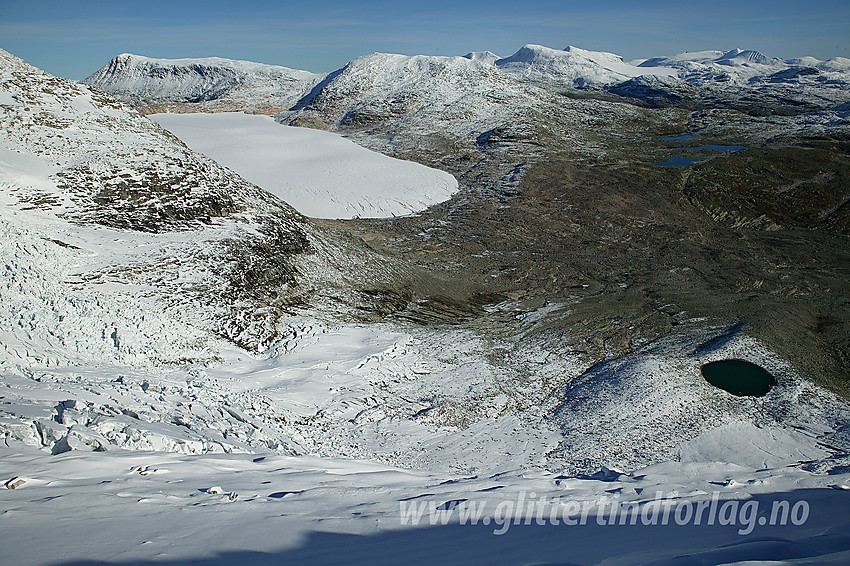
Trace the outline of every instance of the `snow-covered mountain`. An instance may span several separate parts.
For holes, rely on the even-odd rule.
[[[794,83],[794,79],[805,77],[813,79],[808,86],[812,88],[819,86],[826,88],[837,83],[845,85],[850,84],[850,77],[845,73],[848,69],[845,59],[839,57],[824,61],[811,57],[784,59],[767,56],[755,50],[744,50],[738,48],[728,51],[713,51],[689,52],[667,57],[656,57],[642,61],[635,61],[638,67],[646,69],[675,68],[675,76],[695,86],[710,86],[720,84],[743,86],[767,82],[779,83],[783,82]]]
[[[534,158],[542,136],[561,138],[577,155],[600,156],[596,131],[640,132],[646,116],[639,107],[676,107],[688,110],[724,108],[755,116],[780,116],[783,123],[763,124],[749,134],[768,139],[783,132],[832,127],[843,122],[842,106],[850,101],[850,70],[846,60],[819,61],[812,58],[782,60],[739,49],[696,52],[629,62],[614,54],[570,47],[561,50],[528,44],[504,59],[487,50],[456,57],[375,53],[356,59],[325,77],[288,70],[285,95],[272,97],[264,74],[247,63],[208,59],[206,65],[152,60],[122,55],[87,81],[148,113],[165,110],[184,112],[241,110],[274,114],[281,123],[340,132],[357,143],[386,154],[450,171],[462,182],[472,163],[491,164],[481,157],[495,151],[516,157],[504,170],[487,173],[511,184],[518,178],[514,169]],[[239,70],[239,85],[225,88],[233,79],[234,68]],[[612,104],[613,95],[630,104]]]
[[[562,50],[529,43],[509,57],[502,58],[489,51],[472,52],[462,57],[410,56],[376,53],[359,58],[333,73],[322,75],[275,66],[216,58],[168,60],[121,54],[83,82],[128,102],[141,103],[154,110],[164,107],[201,111],[244,110],[277,113],[293,108],[304,108],[327,90],[337,91],[335,95],[325,94],[324,98],[373,89],[375,98],[381,95],[390,96],[382,112],[390,112],[393,106],[412,103],[406,99],[438,98],[444,101],[465,97],[465,111],[483,114],[481,93],[489,89],[497,93],[509,85],[515,91],[532,84],[550,88],[599,89],[629,83],[687,84],[695,88],[720,89],[727,95],[768,84],[775,88],[790,88],[827,91],[827,98],[837,86],[850,84],[848,59],[838,58],[822,61],[809,57],[784,60],[767,56],[755,50],[709,50],[626,62],[617,54],[586,50],[571,46]]]
[[[129,54],[119,55],[83,82],[103,92],[130,102],[192,103],[206,109],[229,108],[261,108],[261,99],[266,98],[266,108],[288,109],[325,78],[334,81],[342,72],[368,68],[391,76],[396,70],[407,76],[398,77],[404,81],[428,68],[460,71],[462,64],[458,57],[400,56],[376,53],[356,60],[340,71],[324,75],[284,67],[217,58],[181,59],[158,59]],[[590,51],[572,47],[560,50],[530,44],[523,47],[510,57],[502,58],[488,51],[470,53],[463,57],[473,65],[492,66],[526,80],[552,82],[567,86],[599,86],[642,75],[668,75],[676,73],[673,69],[637,67],[623,61],[621,57],[610,53]],[[468,74],[466,80],[486,83],[495,75],[486,75],[475,78]]]
[[[130,102],[144,101],[151,106],[161,105],[167,108],[169,104],[185,102],[197,104],[202,108],[219,111],[236,109],[272,113],[288,108],[322,79],[324,75],[272,65],[212,57],[189,59],[156,59],[126,53],[119,55],[83,82],[104,93],[116,96]]]
[[[832,68],[844,58],[837,57],[823,62],[813,57],[803,57],[784,60],[780,58],[766,56],[757,50],[744,50],[737,48],[727,51],[720,51],[714,50],[695,52],[685,52],[677,55],[657,57],[632,62],[638,66],[646,68],[669,67],[679,71],[691,68],[696,68],[700,65],[708,65],[715,64],[730,67],[749,67],[754,72],[763,72],[773,67],[773,70],[795,66],[817,67],[826,70]]]
[[[515,162],[495,177],[517,178],[510,173],[518,163],[527,162],[539,149],[541,136],[562,136],[573,150],[585,154],[596,154],[599,150],[593,128],[637,128],[643,111],[628,104],[615,108],[591,99],[574,100],[561,94],[567,82],[572,89],[575,83],[603,86],[624,77],[591,60],[591,56],[606,62],[605,54],[582,54],[560,52],[567,61],[549,58],[553,65],[538,67],[536,59],[519,57],[513,62],[497,58],[487,51],[456,57],[375,53],[358,58],[331,74],[291,110],[278,116],[282,123],[341,132],[360,144],[393,156],[413,160],[449,171],[459,178],[475,163],[484,163],[482,155],[498,151]],[[583,66],[571,67],[569,61],[581,60]],[[622,63],[623,71],[637,69]],[[519,53],[534,53],[536,48],[529,48]],[[547,54],[551,51],[540,47],[539,52]],[[606,61],[613,68],[616,61]]]
[[[369,129],[389,120],[403,124],[404,129],[427,131],[416,126],[419,122],[432,131],[463,131],[465,136],[476,130],[487,129],[486,125],[508,114],[514,114],[536,103],[535,87],[511,73],[505,73],[493,64],[492,57],[472,55],[467,57],[415,56],[375,53],[356,59],[334,73],[297,104],[294,110],[303,122],[309,123],[309,116],[315,116],[327,126],[339,125],[343,127]],[[429,121],[435,122],[430,126],[426,126]]]
[[[529,80],[560,84],[565,86],[576,87],[600,86],[617,83],[641,75],[666,76],[676,75],[676,69],[659,66],[638,67],[623,61],[622,57],[611,53],[586,50],[570,46],[563,50],[552,49],[544,46],[528,44],[509,57],[497,60],[493,63],[501,69],[518,75]]]
[[[67,276],[84,281],[99,281],[125,289],[154,288],[169,301],[206,304],[196,315],[205,319],[206,329],[252,348],[262,347],[278,334],[274,321],[283,316],[282,304],[290,298],[333,288],[346,289],[350,280],[375,269],[365,280],[373,287],[393,272],[388,264],[324,235],[287,204],[203,155],[194,152],[166,131],[132,109],[76,83],[47,75],[2,51],[2,131],[1,142],[4,195],[10,211],[21,206],[35,215],[25,229],[68,247],[78,263]],[[155,351],[124,340],[115,352],[156,356]],[[345,265],[362,261],[363,268],[353,273]],[[114,320],[133,320],[127,317],[103,315]],[[11,226],[18,226],[21,220],[10,217]],[[65,316],[70,331],[76,326]]]

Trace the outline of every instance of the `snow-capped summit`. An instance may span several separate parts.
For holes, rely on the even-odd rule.
[[[180,102],[201,103],[217,109],[239,108],[260,111],[276,111],[289,108],[299,98],[322,79],[324,75],[279,66],[213,57],[206,58],[160,59],[125,53],[116,57],[94,74],[82,81],[103,92],[127,101],[145,100],[147,104]]]
[[[846,72],[850,71],[850,59],[842,57],[835,57],[823,62],[818,66],[823,69],[829,71],[842,72]]]
[[[486,112],[474,104],[475,99],[484,104],[495,96],[504,101],[531,87],[554,88],[608,88],[639,77],[659,77],[681,81],[699,88],[741,89],[757,83],[799,82],[800,73],[796,70],[805,67],[831,75],[818,80],[835,84],[848,82],[849,60],[838,58],[823,62],[811,57],[784,60],[744,49],[695,51],[628,62],[615,53],[582,49],[574,46],[558,49],[528,43],[506,58],[487,51],[475,51],[459,57],[375,53],[359,57],[337,71],[324,75],[278,66],[216,58],[186,59],[156,59],[123,53],[83,82],[149,111],[165,108],[195,111],[243,111],[277,114],[290,110],[297,112],[317,103],[339,105],[345,100],[352,102],[348,119],[363,124],[419,106],[433,113],[435,107],[455,106],[463,98],[465,109],[456,108],[456,114],[477,115]],[[453,120],[452,115],[436,115],[437,120]]]
[[[784,63],[781,59],[768,57],[756,50],[743,50],[736,48],[725,53],[714,61],[717,63],[727,65],[746,65],[750,64],[769,65],[775,65]]]
[[[672,67],[680,70],[695,65],[721,64],[729,66],[737,66],[749,64],[770,65],[783,65],[784,63],[781,59],[769,57],[755,50],[742,50],[738,48],[726,51],[716,50],[710,50],[690,52],[686,52],[671,56],[650,57],[637,65],[641,67]]]
[[[716,50],[708,50],[704,51],[686,52],[671,56],[660,56],[647,59],[639,63],[638,66],[643,67],[674,66],[683,63],[692,62],[708,62],[713,61],[723,56],[724,51]]]
[[[468,53],[463,56],[468,59],[479,61],[489,64],[492,64],[501,57],[490,51],[476,51]]]
[[[823,63],[818,59],[811,56],[805,56],[803,57],[786,59],[786,63],[790,65],[799,66],[804,66],[815,67]]]
[[[494,62],[499,68],[518,75],[528,80],[559,83],[565,85],[581,87],[618,83],[629,78],[644,75],[659,75],[668,76],[675,73],[674,69],[659,67],[645,68],[632,65],[623,61],[622,57],[611,53],[586,50],[570,46],[563,50],[554,49],[539,45],[527,44],[509,57]]]
[[[516,102],[512,109],[526,105],[523,95],[525,87],[513,74],[505,73],[493,65],[487,54],[469,54],[472,56],[411,56],[383,53],[374,53],[357,58],[338,71],[331,73],[321,88],[299,103],[300,118],[304,121],[305,115],[320,116],[323,121],[333,115],[333,121],[348,127],[368,127],[384,120],[409,118],[418,122],[447,125],[445,129],[466,129],[470,123],[488,119],[509,107],[504,102],[511,100]]]

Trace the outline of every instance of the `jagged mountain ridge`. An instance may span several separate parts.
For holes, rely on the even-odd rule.
[[[850,82],[848,60],[839,57],[824,61],[806,57],[785,60],[767,56],[755,50],[700,51],[627,62],[617,54],[586,50],[571,46],[561,50],[528,43],[509,57],[501,58],[490,51],[472,52],[463,57],[411,56],[376,53],[364,56],[329,74],[318,74],[276,66],[217,58],[191,59],[156,59],[127,54],[121,54],[83,82],[125,101],[145,105],[150,110],[173,109],[213,111],[238,109],[272,114],[307,105],[322,90],[338,81],[339,77],[370,68],[373,74],[386,74],[389,80],[409,84],[412,78],[426,79],[421,89],[426,91],[428,80],[452,67],[456,72],[467,60],[464,78],[471,92],[489,87],[498,88],[507,77],[552,88],[611,89],[618,94],[625,92],[631,82],[670,84],[670,91],[680,91],[688,86],[703,89],[740,90],[769,85],[823,90]]]
[[[158,59],[123,53],[82,82],[128,102],[163,102],[210,103],[215,100],[244,104],[246,96],[275,98],[269,102],[285,110],[287,104],[293,104],[324,79],[338,75],[343,69],[324,75],[277,66],[218,58],[178,59]],[[470,53],[463,58],[485,66],[494,67],[529,80],[556,79],[559,83],[572,86],[604,85],[645,74],[670,74],[672,69],[640,68],[625,62],[617,55],[569,47],[563,51],[530,44],[523,47],[510,57],[502,58],[488,51]],[[348,65],[362,66],[376,58],[385,57],[389,66],[397,65],[396,57],[406,57],[412,60],[427,61],[434,66],[453,58],[437,56],[407,56],[375,53],[357,59]]]

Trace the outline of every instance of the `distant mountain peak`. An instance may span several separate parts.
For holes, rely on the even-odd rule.
[[[272,113],[287,109],[322,79],[323,75],[281,66],[212,57],[172,59],[154,58],[123,52],[82,82],[125,101],[145,100],[147,104],[198,103],[215,110],[226,110],[236,108]]]
[[[715,61],[720,64],[746,64],[751,63],[768,65],[772,64],[781,63],[781,59],[771,58],[766,56],[760,52],[755,50],[743,50],[738,47],[725,53]]]
[[[463,57],[470,60],[483,62],[489,64],[493,64],[497,60],[501,58],[498,55],[490,51],[476,51],[465,54]]]
[[[654,68],[650,70],[632,65],[623,61],[622,57],[612,53],[587,50],[571,46],[561,50],[528,43],[511,56],[494,62],[497,66],[507,71],[516,73],[528,79],[540,81],[553,81],[579,87],[612,84],[634,77],[646,74],[659,75],[670,75],[675,73],[674,69]]]

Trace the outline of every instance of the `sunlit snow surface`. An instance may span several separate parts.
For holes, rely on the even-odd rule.
[[[322,218],[385,217],[411,214],[448,199],[457,189],[457,180],[450,174],[412,162],[391,158],[359,146],[337,134],[322,131],[280,125],[267,116],[232,113],[211,114],[158,114],[149,117],[173,133],[191,148],[205,154],[285,201],[307,216]]]
[[[846,564],[850,554],[845,522],[850,494],[837,477],[815,476],[799,469],[756,471],[735,465],[664,464],[641,470],[639,474],[592,478],[563,478],[547,473],[506,474],[498,477],[444,476],[405,470],[363,461],[235,454],[196,456],[147,452],[69,453],[54,457],[0,446],[0,471],[27,470],[23,488],[0,492],[4,514],[0,526],[4,564],[262,565],[446,564],[450,565],[599,564],[736,564],[740,563],[781,565]],[[718,494],[718,504],[757,504],[760,512],[771,509],[772,501],[806,502],[810,513],[804,525],[756,526],[748,536],[737,534],[742,525],[677,525],[671,517],[668,525],[607,525],[608,517],[591,514],[585,525],[537,524],[535,515],[510,524],[501,536],[494,534],[505,521],[494,509],[506,502],[560,498],[561,503],[652,501],[656,493],[676,494],[672,502],[697,504]],[[441,505],[461,499],[485,506],[477,525],[459,525],[456,518],[429,528],[400,525],[400,503]]]

